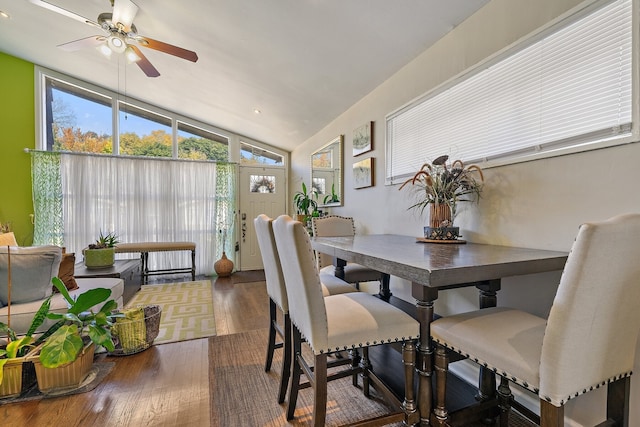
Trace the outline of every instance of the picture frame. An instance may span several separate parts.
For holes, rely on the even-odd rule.
[[[370,151],[373,149],[373,120],[353,130],[352,148],[354,157]]]
[[[370,187],[374,185],[374,157],[370,157],[357,162],[353,163],[353,183],[354,189],[358,189]]]

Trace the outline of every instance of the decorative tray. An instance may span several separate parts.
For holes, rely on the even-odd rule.
[[[456,240],[451,239],[447,240],[443,239],[429,239],[422,237],[416,237],[416,241],[418,242],[427,243],[450,244],[465,244],[466,242],[465,240],[459,239],[454,239]]]

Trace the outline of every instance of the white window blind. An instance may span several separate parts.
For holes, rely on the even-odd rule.
[[[471,70],[465,79],[443,90],[431,93],[387,117],[387,149],[386,184],[401,182],[424,164],[445,153],[469,163],[585,144],[630,135],[632,118],[632,0],[620,0],[610,2],[585,16],[578,18],[534,42],[503,58],[481,71]]]

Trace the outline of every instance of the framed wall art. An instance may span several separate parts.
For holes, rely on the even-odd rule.
[[[370,157],[369,158],[359,161],[353,164],[353,183],[355,189],[370,187],[374,185],[374,158]]]
[[[373,122],[369,122],[353,130],[353,156],[357,156],[364,153],[371,151],[373,148],[372,132],[373,126]]]

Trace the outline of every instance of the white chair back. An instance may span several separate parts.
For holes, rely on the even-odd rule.
[[[609,380],[630,374],[633,369],[637,337],[640,326],[640,264],[638,257],[640,250],[640,214],[626,214],[598,223],[587,223],[581,226],[569,256],[549,315],[543,343],[540,366],[540,397],[558,406],[567,400]]]
[[[333,215],[322,217],[312,217],[312,228],[314,236],[319,237],[328,237],[355,236],[355,227],[353,218]],[[316,253],[317,267],[320,271],[320,269],[333,263],[332,257],[323,253]]]
[[[289,312],[292,321],[300,332],[313,347],[322,348],[328,348],[328,326],[326,310],[319,275],[316,269],[313,251],[308,233],[302,223],[294,220],[288,216],[282,215],[273,222],[273,228],[277,247],[280,258],[288,296],[290,301]]]
[[[273,220],[266,215],[261,214],[253,220],[264,267],[267,292],[270,298],[279,306],[283,313],[288,314],[289,308],[287,293],[285,286],[280,260],[275,241],[273,230]]]

